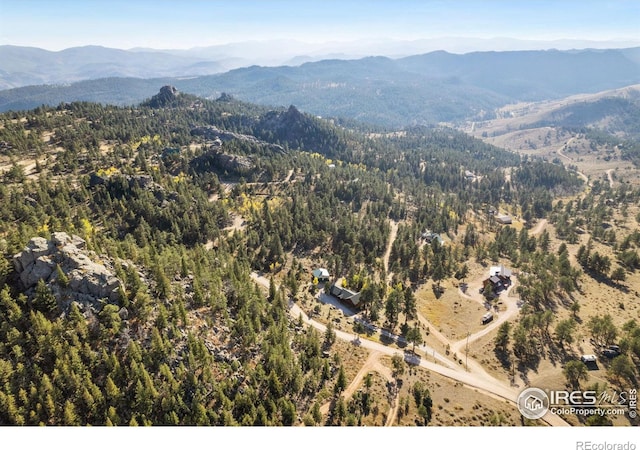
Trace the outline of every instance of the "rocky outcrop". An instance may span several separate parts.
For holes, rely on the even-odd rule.
[[[73,300],[92,307],[97,307],[100,301],[117,302],[122,283],[114,274],[113,270],[105,264],[94,262],[86,248],[86,242],[80,237],[62,232],[52,233],[51,241],[41,237],[32,238],[22,252],[13,256],[13,264],[22,285],[28,295],[33,292],[35,285],[42,279],[49,286],[58,301],[59,306],[65,311]],[[58,279],[59,273],[56,267],[59,267],[66,278],[64,282]]]
[[[224,92],[215,100],[218,102],[231,102],[235,100],[233,96],[225,92]]]
[[[178,95],[178,91],[175,87],[170,85],[166,85],[161,88],[159,92],[159,95],[161,95],[169,99],[173,99]]]
[[[254,168],[254,164],[249,158],[242,156],[223,153],[214,153],[213,156],[216,164],[223,170],[230,172],[235,172],[242,173],[250,171]]]
[[[256,136],[268,136],[272,140],[279,142],[291,148],[306,150],[328,155],[335,154],[336,146],[344,145],[334,129],[327,127],[315,118],[301,112],[294,106],[290,106],[287,111],[270,111],[263,115],[253,129]]]
[[[214,142],[218,141],[222,143],[234,140],[243,141],[263,146],[274,152],[283,153],[287,151],[280,145],[270,143],[259,139],[254,136],[250,135],[241,134],[220,129],[212,125],[208,126],[195,127],[191,130],[191,134],[195,136],[202,136],[206,139]]]
[[[180,94],[178,90],[173,86],[168,85],[161,88],[158,94],[154,95],[148,102],[144,103],[144,105],[154,108],[159,108],[168,107],[176,105],[178,98]]]
[[[311,119],[300,112],[295,106],[291,105],[286,112],[282,111],[270,111],[262,117],[260,124],[261,129],[265,130],[269,130],[277,136],[287,141],[299,139],[308,129],[312,129],[313,123]]]
[[[213,149],[194,159],[190,163],[195,170],[202,172],[211,171],[224,172],[235,175],[246,176],[254,170],[255,165],[251,158],[249,157],[224,153],[218,149]]]

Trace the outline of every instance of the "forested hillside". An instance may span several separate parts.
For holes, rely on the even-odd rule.
[[[583,182],[563,166],[520,157],[450,129],[414,127],[403,132],[349,128],[302,113],[295,107],[274,110],[241,102],[226,95],[212,102],[167,88],[135,108],[77,102],[0,115],[0,317],[0,424],[132,425],[237,425],[360,424],[380,399],[365,393],[342,404],[337,395],[346,388],[346,352],[334,345],[330,330],[324,336],[288,313],[292,304],[303,303],[318,289],[309,269],[323,266],[361,292],[368,318],[393,330],[407,317],[400,333],[409,337],[408,320],[414,321],[411,292],[420,284],[461,277],[472,254],[480,260],[507,257],[540,272],[545,249],[527,238],[527,229],[536,219],[549,216],[570,240],[582,222],[595,229],[600,217],[587,212],[586,203],[576,207],[584,218],[575,223],[553,198],[579,193]],[[74,288],[75,271],[55,255],[71,253],[79,260],[118,279],[115,297],[89,300],[90,288]],[[526,223],[519,236],[498,228],[489,210],[493,206],[513,212]],[[389,257],[390,280],[383,259],[395,221],[404,221]],[[441,234],[449,244],[416,245],[425,229]],[[270,280],[268,293],[253,282],[258,274]],[[619,201],[633,203],[640,194],[630,188]],[[60,232],[76,237],[71,249]],[[535,300],[538,287],[532,277],[530,297]],[[589,202],[603,201],[595,188]],[[627,252],[637,248],[637,239],[624,247]],[[625,264],[636,267],[631,257],[622,256]],[[319,407],[333,399],[327,414]]]

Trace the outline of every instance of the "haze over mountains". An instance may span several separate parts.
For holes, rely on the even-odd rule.
[[[54,84],[109,77],[128,77],[147,78],[210,75],[238,68],[256,65],[268,66],[295,65],[328,59],[357,59],[369,56],[383,56],[398,58],[441,50],[453,53],[466,53],[478,51],[514,51],[547,49],[568,50],[579,48],[604,49],[634,47],[640,45],[640,41],[590,41],[569,39],[550,41],[520,40],[509,38],[475,39],[460,37],[411,40],[372,39],[347,42],[308,43],[291,40],[263,41],[250,41],[187,49],[167,49],[135,48],[126,50],[93,45],[69,48],[59,51],[51,51],[39,48],[4,45],[0,46],[0,90],[38,84]]]
[[[399,126],[491,118],[496,108],[512,102],[556,99],[580,93],[593,93],[640,83],[640,47],[624,49],[497,51],[456,54],[440,51],[399,58],[378,56],[355,59],[335,58],[301,64],[272,67],[254,65],[225,72],[227,67],[243,63],[229,55],[262,50],[265,61],[279,48],[273,45],[268,51],[263,44],[253,43],[233,49],[229,47],[194,49],[187,51],[116,50],[99,47],[81,47],[58,52],[48,52],[40,49],[0,46],[0,81],[5,86],[29,83],[38,85],[0,91],[0,111],[32,108],[44,104],[52,105],[79,100],[125,105],[138,103],[152,96],[161,85],[170,84],[184,92],[215,99],[224,92],[246,101],[275,106],[295,105],[302,110],[317,115],[346,118],[387,126]],[[394,46],[380,47],[380,53],[392,53]],[[282,45],[294,54],[298,49]],[[283,50],[281,59],[291,57]]]
[[[179,74],[193,76],[220,72],[223,68],[219,63],[189,56],[169,55],[161,52],[143,51],[134,52],[97,46],[76,47],[57,52],[53,52],[37,48],[12,46],[0,46],[0,88],[5,89],[37,84],[47,84],[68,83],[83,80],[110,77],[126,77],[147,78],[163,76],[175,76]]]

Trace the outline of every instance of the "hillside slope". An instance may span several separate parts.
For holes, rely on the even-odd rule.
[[[617,362],[598,375],[617,388],[637,378],[640,332],[635,322],[624,323],[638,315],[637,296],[640,236],[637,230],[639,189],[624,185],[617,189],[593,183],[587,190],[581,179],[562,165],[522,157],[446,127],[413,127],[397,133],[348,128],[300,111],[294,106],[272,110],[223,96],[212,102],[166,86],[142,104],[127,108],[82,102],[0,114],[0,407],[1,425],[392,425],[517,425],[521,420],[514,403],[518,384],[553,377],[544,387],[563,386],[562,366],[593,347],[571,333],[587,334],[600,309],[617,314],[604,320],[625,340],[622,372]],[[480,323],[493,287],[478,294],[490,263],[518,268],[519,297],[494,303],[499,319],[486,327]],[[361,296],[350,305],[330,297],[312,271],[321,267]],[[583,316],[566,334],[546,332],[552,321],[570,314]],[[517,363],[507,367],[495,343],[500,322],[513,324],[502,350]],[[459,281],[473,277],[472,301],[459,295]],[[463,365],[461,350],[470,331],[474,348]],[[494,207],[513,216],[512,227],[498,223]],[[607,282],[606,299],[588,299]],[[580,423],[574,415],[550,424]],[[616,424],[638,424],[624,416]],[[402,357],[409,343],[416,353]],[[490,350],[482,349],[481,339],[488,339]],[[624,224],[616,233],[608,223]],[[527,231],[541,218],[534,234]],[[579,300],[583,309],[568,308]],[[422,402],[413,402],[418,389]]]

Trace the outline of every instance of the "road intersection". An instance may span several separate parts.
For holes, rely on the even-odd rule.
[[[472,358],[468,360],[468,370],[461,364],[457,365],[427,345],[420,345],[415,348],[426,355],[433,355],[435,361],[429,361],[426,356],[419,359],[419,366],[461,383],[480,392],[505,400],[512,404],[516,404],[520,390],[488,374],[480,364]],[[334,330],[337,339],[354,343],[364,348],[380,354],[392,356],[401,353],[401,350],[340,330]],[[295,319],[301,318],[304,323],[323,333],[327,330],[325,325],[311,318],[294,302],[289,302],[289,315]],[[568,423],[558,416],[548,413],[541,419],[548,424],[554,426],[568,426]],[[268,289],[270,282],[266,277],[256,272],[251,272],[251,279]],[[499,326],[503,321],[517,313],[517,309],[508,309],[510,313],[501,315],[502,321],[498,320],[491,327]],[[406,344],[402,337],[387,332],[388,337],[401,344]],[[494,328],[487,328],[474,335],[476,339],[491,331]],[[466,339],[455,344],[459,348]]]

